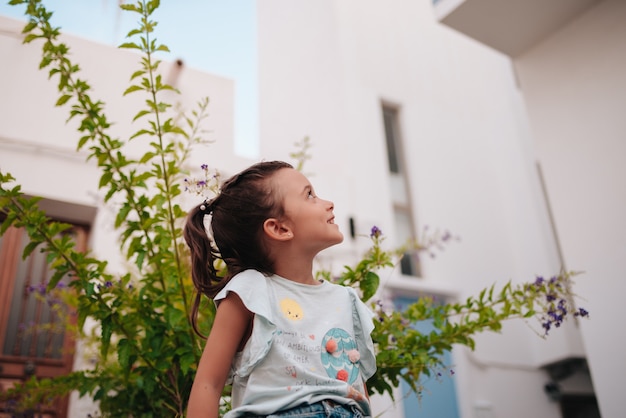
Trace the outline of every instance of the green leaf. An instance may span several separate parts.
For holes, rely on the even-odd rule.
[[[137,70],[132,74],[130,79],[131,81],[140,76],[144,75],[147,72],[143,70]]]
[[[189,351],[180,357],[179,363],[180,365],[181,371],[183,374],[187,374],[196,363],[197,359],[193,352]]]
[[[377,290],[378,289],[380,280],[378,275],[372,271],[368,271],[363,280],[359,284],[360,288],[363,293],[362,300],[366,301],[373,297]]]
[[[122,369],[128,371],[132,365],[129,362],[131,350],[131,345],[127,339],[123,338],[118,342],[117,349],[118,361]]]
[[[132,49],[140,49],[141,51],[141,47],[135,43],[127,42],[118,46],[119,48]]]
[[[138,112],[133,119],[133,122],[142,117],[151,113],[151,111],[147,110],[142,110]]]
[[[29,242],[28,243],[25,247],[22,254],[22,258],[25,259],[41,244],[40,242],[33,240]]]
[[[133,139],[142,135],[153,135],[154,133],[154,132],[144,129],[138,131],[129,138],[129,139]]]
[[[113,331],[113,325],[111,315],[109,314],[104,317],[101,322],[101,335],[100,340],[101,344],[101,348],[100,352],[102,357],[105,358],[107,357],[108,351],[110,344],[111,338]]]
[[[172,307],[168,307],[166,310],[167,321],[169,326],[172,328],[180,328],[181,323],[186,323],[186,317],[185,313],[179,309]]]
[[[70,95],[62,95],[57,101],[55,105],[56,106],[61,106],[67,102],[72,96]]]
[[[23,42],[25,44],[32,42],[32,41],[41,37],[40,35],[33,34],[29,34],[25,36]]]
[[[108,185],[110,182],[112,178],[113,174],[111,171],[108,171],[104,172],[100,179],[98,188],[102,188]]]
[[[144,88],[140,86],[136,85],[132,85],[126,89],[123,94],[124,95],[137,91],[144,90]]]

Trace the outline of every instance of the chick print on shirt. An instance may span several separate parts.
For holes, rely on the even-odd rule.
[[[294,321],[298,321],[303,319],[304,315],[303,311],[300,305],[294,299],[285,298],[280,301],[280,307],[282,312],[287,319]]]

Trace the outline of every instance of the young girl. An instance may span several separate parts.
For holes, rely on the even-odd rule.
[[[370,334],[373,329],[372,316],[353,289],[314,279],[312,270],[314,257],[321,251],[343,241],[343,236],[334,222],[333,203],[317,197],[307,178],[286,162],[260,162],[227,180],[216,197],[199,205],[190,212],[184,235],[191,250],[192,276],[198,293],[194,303],[193,316],[194,329],[201,294],[213,299],[217,305],[216,316],[199,365],[189,400],[188,417],[218,417],[220,397],[226,383],[232,383],[232,410],[224,417],[370,417],[371,413],[365,382],[376,370],[374,350]],[[224,261],[227,271],[223,277],[219,277],[214,264],[218,258]],[[205,222],[210,226],[206,233]]]

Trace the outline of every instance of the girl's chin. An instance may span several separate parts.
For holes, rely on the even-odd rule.
[[[344,237],[342,233],[340,232],[339,231],[338,236],[336,242],[333,243],[333,245],[336,245],[342,243],[344,241]]]

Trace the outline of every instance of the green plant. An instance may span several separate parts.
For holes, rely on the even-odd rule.
[[[133,269],[119,277],[108,272],[106,262],[76,251],[69,237],[58,234],[69,226],[48,220],[36,205],[36,199],[24,199],[18,185],[9,190],[3,187],[13,180],[9,174],[2,174],[0,178],[3,188],[0,197],[6,217],[2,226],[2,233],[10,226],[27,228],[31,241],[25,251],[25,256],[39,247],[46,252],[55,272],[48,285],[51,290],[63,276],[71,276],[70,286],[75,293],[79,328],[83,327],[88,317],[98,325],[100,359],[90,371],[78,372],[56,380],[54,387],[59,392],[77,389],[83,395],[90,392],[99,403],[103,413],[115,416],[124,415],[133,404],[133,415],[182,415],[193,378],[193,368],[199,359],[201,343],[188,324],[192,287],[187,270],[181,228],[185,214],[176,200],[181,193],[182,167],[191,146],[201,140],[198,136],[199,123],[205,117],[208,100],[201,100],[191,116],[183,119],[187,126],[176,124],[168,103],[160,101],[159,94],[172,88],[162,82],[155,54],[168,49],[152,38],[156,23],[149,18],[159,4],[158,0],[121,6],[139,16],[139,28],[130,32],[127,37],[137,40],[120,46],[141,51],[140,67],[131,77],[132,83],[123,94],[146,94],[146,107],[133,116],[136,123],[144,122],[143,127],[125,141],[108,135],[110,124],[103,110],[104,102],[91,100],[89,83],[79,78],[79,67],[70,61],[67,46],[58,41],[59,29],[52,27],[49,21],[51,15],[39,1],[11,1],[11,5],[27,3],[26,12],[31,19],[24,29],[24,42],[41,41],[43,54],[40,68],[50,68],[49,75],[58,79],[59,98],[56,105],[71,105],[70,118],[80,120],[78,149],[89,149],[89,158],[96,160],[101,171],[100,186],[106,191],[105,200],[117,203],[115,227],[119,229],[123,249]],[[124,151],[126,142],[146,139],[146,152],[137,160],[129,159]],[[47,393],[46,381],[32,382],[28,386],[32,397]],[[205,311],[207,326],[211,321],[211,308]]]
[[[153,38],[156,23],[150,19],[160,2],[143,0],[120,7],[139,16],[139,28],[128,33],[129,41],[120,47],[138,50],[141,54],[139,69],[133,73],[125,94],[144,94],[146,106],[134,115],[134,121],[143,125],[127,139],[111,138],[103,102],[92,99],[89,83],[79,78],[79,67],[70,61],[69,48],[59,40],[59,29],[50,25],[51,14],[38,0],[10,0],[11,5],[25,4],[29,21],[24,29],[25,42],[42,42],[41,68],[49,68],[49,76],[57,80],[59,93],[58,106],[70,106],[70,118],[79,120],[78,149],[86,149],[101,171],[99,187],[105,191],[105,201],[117,203],[115,223],[130,270],[121,276],[110,273],[106,261],[76,251],[70,238],[62,233],[69,225],[51,221],[37,206],[38,198],[26,198],[10,173],[0,172],[0,208],[5,217],[0,232],[4,233],[10,227],[24,227],[30,238],[24,256],[36,250],[46,252],[54,274],[48,284],[48,290],[54,289],[62,278],[68,278],[71,293],[68,297],[77,313],[77,329],[84,330],[87,320],[98,325],[90,331],[97,340],[99,357],[92,370],[77,371],[55,379],[31,380],[1,395],[1,400],[13,400],[26,408],[75,390],[98,401],[102,416],[183,416],[202,345],[189,323],[192,288],[187,262],[187,251],[181,239],[181,227],[186,214],[178,203],[184,187],[197,194],[215,187],[217,179],[204,164],[202,168],[203,179],[194,180],[182,169],[193,145],[201,142],[201,123],[206,117],[208,99],[199,100],[197,109],[188,116],[178,117],[169,103],[161,101],[161,92],[174,90],[162,82],[155,53],[168,51]],[[392,394],[393,388],[403,379],[418,393],[421,376],[440,372],[445,366],[440,354],[458,344],[474,347],[472,336],[485,330],[499,331],[502,321],[512,318],[539,317],[545,330],[560,324],[567,313],[586,316],[584,311],[575,311],[569,301],[570,274],[562,274],[550,280],[516,287],[509,284],[500,290],[490,287],[464,303],[438,305],[426,299],[420,300],[404,312],[389,311],[375,301],[371,304],[378,317],[373,337],[378,349],[378,371],[368,384],[375,392]],[[328,272],[319,272],[320,276],[357,288],[366,302],[374,296],[379,286],[379,270],[393,267],[406,249],[384,250],[382,232],[374,226],[371,233],[372,247],[354,267],[348,267],[336,278]],[[449,238],[444,234],[413,243],[414,251],[429,251]],[[131,159],[124,151],[128,141],[145,141],[146,152],[137,159]],[[214,313],[213,304],[206,301],[201,309],[204,334],[209,331]],[[420,334],[410,326],[423,319],[432,320],[437,331],[429,334]],[[300,169],[308,157],[309,142],[307,137],[298,145],[302,150],[293,154]]]

